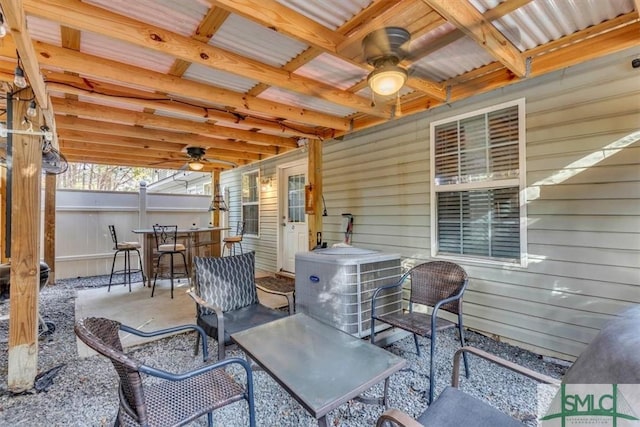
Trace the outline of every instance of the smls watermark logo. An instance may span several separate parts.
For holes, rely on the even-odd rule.
[[[553,399],[546,415],[540,418],[542,427],[576,427],[580,426],[597,427],[603,426],[620,427],[640,427],[640,419],[634,409],[625,398],[617,384],[562,384],[558,392]]]

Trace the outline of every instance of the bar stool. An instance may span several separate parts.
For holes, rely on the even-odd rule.
[[[114,246],[115,251],[113,258],[108,290],[109,293],[114,274],[123,274],[123,283],[125,286],[128,282],[130,293],[131,291],[131,274],[141,272],[143,284],[146,280],[142,266],[143,262],[139,250],[141,246],[139,242],[118,242],[116,231],[114,225],[110,225],[108,226]],[[138,254],[140,265],[140,269],[131,269],[131,264],[130,255],[133,250]],[[121,252],[125,254],[124,259],[124,268],[121,270],[115,270],[116,257]]]
[[[189,277],[187,262],[185,254],[186,248],[183,244],[177,242],[177,225],[168,226],[154,225],[153,227],[158,257],[154,278],[151,297],[153,297],[155,289],[157,277],[161,267],[161,261],[164,256],[170,256],[170,273],[169,277],[171,281],[171,297],[173,300],[174,282],[174,278],[178,277]],[[184,263],[184,272],[180,272],[176,273],[174,267],[174,255],[180,255]]]
[[[225,250],[226,248],[229,255],[236,255],[236,249],[235,251],[236,244],[240,246],[240,254],[243,254],[242,246],[241,242],[242,242],[244,232],[245,224],[243,221],[238,221],[236,229],[236,234],[234,235],[223,238],[223,243],[222,256],[224,256]]]

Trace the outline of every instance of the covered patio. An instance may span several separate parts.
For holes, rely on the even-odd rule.
[[[54,334],[41,340],[41,365],[43,371],[64,365],[48,384],[47,391],[14,395],[3,393],[0,397],[3,424],[14,425],[27,422],[31,425],[112,425],[117,411],[117,378],[110,362],[102,356],[82,357],[76,351],[76,339],[73,333],[75,296],[83,292],[102,292],[105,296],[105,302],[110,300],[105,288],[108,278],[103,276],[89,279],[64,279],[42,291],[41,308],[43,316],[57,325]],[[492,405],[530,426],[535,426],[538,415],[537,385],[534,381],[479,360],[473,360],[474,375],[468,380],[463,377],[461,388],[483,400],[490,396]],[[390,405],[415,416],[426,407],[426,393],[429,386],[427,357],[417,357],[412,339],[408,337],[386,348],[408,360],[408,367],[394,376],[390,384]],[[317,426],[317,422],[281,387],[265,371],[254,371],[257,426],[279,425],[284,427]],[[146,363],[167,369],[185,371],[199,362],[193,355],[194,334],[187,333],[132,347],[128,350]],[[558,360],[543,358],[536,354],[471,332],[467,337],[469,344],[556,378],[561,378],[569,364]],[[382,406],[365,404],[354,401],[331,412],[329,416],[330,426],[371,427],[384,410]],[[451,359],[459,344],[454,333],[440,336],[437,366],[441,380],[438,393],[445,387],[451,374]],[[214,426],[243,427],[248,425],[246,404],[239,402],[214,413]],[[555,392],[550,389],[541,396],[540,403],[544,409]],[[228,357],[243,357],[239,349],[229,349]],[[367,394],[375,396],[381,393],[381,385],[370,390]],[[6,322],[0,325],[0,336],[6,337]],[[211,352],[215,355],[215,343],[212,339],[209,345]],[[5,351],[0,359],[4,365],[7,360]],[[192,425],[206,425],[205,418]],[[161,306],[170,302],[169,298],[162,298]],[[428,340],[424,340],[424,351],[428,351]],[[134,287],[140,289],[141,284],[137,283]]]
[[[199,0],[195,2],[71,0],[2,0],[0,78],[7,91],[4,126],[6,168],[0,168],[0,248],[2,263],[11,262],[11,300],[7,333],[6,390],[16,394],[33,389],[38,373],[49,366],[46,342],[38,338],[38,313],[48,310],[38,297],[38,266],[42,258],[50,267],[53,287],[63,278],[107,274],[99,243],[75,266],[58,251],[60,240],[70,234],[60,228],[61,205],[57,201],[56,174],[40,175],[66,161],[209,172],[213,198],[201,209],[202,223],[231,228],[246,222],[243,249],[255,252],[257,271],[295,276],[295,254],[311,250],[321,241],[398,255],[403,271],[430,260],[447,260],[461,265],[470,276],[465,298],[465,325],[479,344],[519,357],[574,361],[595,338],[605,324],[640,302],[640,103],[640,21],[638,0],[572,2],[544,0],[428,0],[323,2]],[[158,221],[142,216],[124,221],[125,229],[148,228]],[[370,425],[376,417],[354,420],[343,414],[332,418],[340,425]],[[415,417],[427,406],[417,397],[405,409]],[[205,211],[217,197],[225,198],[227,211]],[[85,213],[94,220],[105,212],[97,201]],[[101,239],[95,230],[78,235],[93,244]],[[134,198],[118,215],[137,211]],[[451,354],[442,354],[441,369],[451,363]],[[412,357],[401,340],[395,350]],[[410,369],[422,375],[421,361]],[[400,394],[413,387],[411,378]],[[358,405],[353,413],[367,412]]]

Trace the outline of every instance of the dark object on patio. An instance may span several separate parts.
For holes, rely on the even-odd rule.
[[[126,285],[128,283],[130,293],[131,291],[131,274],[141,272],[143,284],[146,280],[142,266],[143,262],[139,250],[141,244],[137,242],[118,242],[116,231],[114,225],[110,225],[108,226],[114,246],[113,249],[115,250],[113,258],[111,271],[108,288],[108,293],[112,284],[113,275],[123,274],[123,284]],[[140,269],[131,269],[131,262],[130,255],[132,251],[136,252],[138,256],[140,264]],[[124,253],[124,268],[121,270],[114,270],[117,256],[120,253]]]
[[[259,303],[255,281],[255,255],[253,251],[242,255],[223,257],[194,257],[195,273],[194,287],[187,293],[196,301],[197,319],[197,324],[203,328],[207,334],[218,341],[218,360],[223,360],[225,356],[225,346],[232,343],[230,335],[237,332],[287,316],[284,312],[266,307]],[[196,342],[196,354],[199,349]]]
[[[46,371],[42,372],[37,375],[35,379],[34,386],[36,392],[46,391],[53,385],[53,381],[56,376],[62,368],[63,369],[66,365],[66,363],[63,363],[52,368]]]
[[[428,400],[429,404],[433,401],[436,381],[434,365],[436,344],[436,332],[455,327],[457,323],[438,317],[438,311],[442,310],[458,315],[457,327],[459,331],[461,346],[465,346],[462,313],[462,299],[468,280],[465,270],[455,263],[444,261],[434,261],[417,265],[403,275],[397,283],[380,287],[374,293],[371,300],[371,343],[375,344],[375,320],[381,321],[413,333],[417,353],[420,357],[420,350],[417,336],[430,337],[431,341],[430,354],[430,383]],[[411,286],[408,312],[395,312],[378,316],[376,312],[376,299],[383,290],[402,286],[410,278]],[[434,308],[431,315],[413,311],[413,304],[419,304]],[[469,373],[466,355],[464,353],[465,372],[468,378]]]
[[[242,221],[238,221],[236,228],[236,234],[234,235],[223,238],[223,243],[222,256],[224,256],[225,248],[229,255],[236,255],[236,245],[240,245],[240,254],[243,254],[242,243],[243,236],[245,228],[245,223]]]
[[[154,278],[151,297],[153,297],[155,292],[156,282],[161,266],[162,257],[166,256],[170,256],[170,272],[169,277],[171,281],[171,299],[173,299],[174,283],[174,278],[178,275],[178,277],[189,277],[187,262],[185,255],[186,247],[182,244],[177,242],[177,225],[166,226],[154,225],[153,227],[158,257]],[[178,273],[175,272],[174,255],[181,255],[184,264],[184,272]]]
[[[460,353],[469,352],[540,382],[557,385],[562,384],[617,384],[619,389],[628,386],[623,396],[630,408],[640,408],[640,396],[637,392],[637,386],[640,382],[640,333],[640,305],[624,311],[620,316],[608,322],[580,355],[563,377],[562,382],[530,370],[514,363],[472,347],[465,347],[457,351],[454,357],[454,367],[452,377],[452,386],[445,389],[434,403],[416,420],[396,408],[388,410],[378,420],[377,427],[389,424],[408,427],[416,427],[426,425],[435,425],[443,427],[466,426],[474,427],[524,425],[502,413],[490,405],[457,389],[459,376]]]
[[[119,331],[146,337],[155,336],[194,329],[202,340],[204,363],[208,359],[206,335],[203,330],[195,325],[184,325],[152,332],[144,332],[105,318],[85,318],[76,322],[75,333],[83,342],[96,351],[111,360],[119,376],[119,397],[120,403],[115,426],[179,426],[187,424],[207,414],[209,426],[212,426],[212,411],[221,407],[243,399],[247,400],[248,404],[250,426],[255,426],[255,418],[252,371],[248,363],[244,359],[232,358],[212,364],[204,364],[200,367],[187,372],[176,374],[148,366],[124,353],[119,336]],[[225,372],[224,368],[233,364],[239,365],[246,371],[246,383],[244,387]],[[149,384],[143,382],[141,373],[165,380]]]
[[[10,298],[10,262],[5,264],[0,264],[0,301]],[[39,285],[40,291],[47,284],[49,277],[50,269],[48,265],[44,262],[40,262]]]
[[[376,427],[390,426],[415,427],[427,426],[450,427],[458,427],[462,426],[475,427],[521,427],[525,425],[501,412],[489,404],[458,389],[460,365],[460,356],[469,353],[473,354],[528,377],[543,383],[559,385],[560,381],[503,359],[473,347],[463,347],[454,354],[454,365],[452,379],[452,386],[446,388],[430,406],[416,420],[407,414],[395,408],[385,411],[377,420]]]
[[[10,298],[10,263],[0,264],[0,301]],[[52,335],[55,331],[56,327],[54,323],[47,321],[40,315],[38,315],[39,320],[38,329],[38,337],[44,337]],[[47,284],[49,278],[50,270],[49,266],[44,262],[40,262],[39,285],[39,291]]]

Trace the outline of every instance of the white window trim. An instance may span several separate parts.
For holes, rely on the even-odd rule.
[[[526,120],[525,97],[515,100],[436,121],[430,123],[430,173],[430,227],[431,257],[435,259],[443,259],[468,263],[474,263],[526,268],[528,264],[527,241],[526,159]],[[437,237],[437,215],[436,186],[434,177],[435,169],[435,130],[436,126],[454,121],[459,121],[463,119],[514,106],[518,106],[519,141],[518,141],[520,173],[518,179],[508,180],[500,180],[501,185],[508,186],[518,185],[519,189],[520,227],[520,257],[519,262],[510,262],[502,260],[469,256],[440,255]],[[447,191],[461,191],[479,188],[495,188],[495,182],[472,184],[452,184],[440,187],[446,187]]]
[[[260,169],[254,169],[252,170],[243,172],[241,176],[240,201],[241,208],[240,213],[241,221],[244,221],[244,206],[254,205],[258,205],[258,234],[244,234],[245,237],[260,238],[260,231],[262,230],[261,219],[261,189],[260,185],[261,179]],[[256,202],[245,203],[243,199],[243,190],[244,176],[255,173],[257,172],[258,176],[257,181],[257,191],[258,197]],[[235,229],[232,231],[235,232]]]

